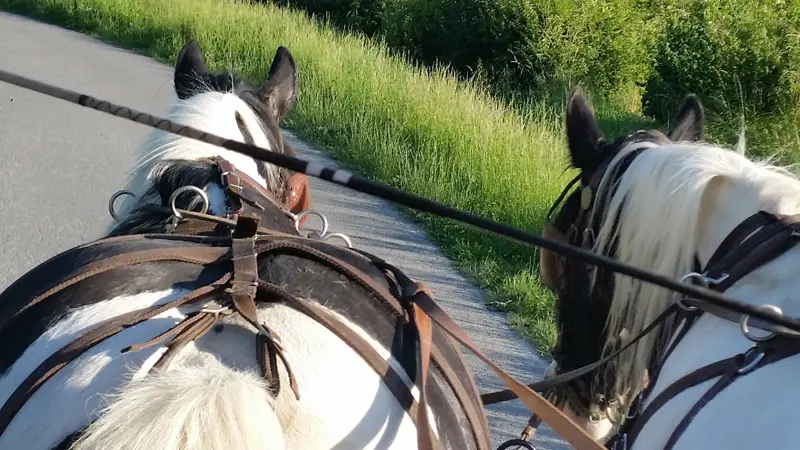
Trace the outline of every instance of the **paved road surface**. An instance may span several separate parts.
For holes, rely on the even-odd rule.
[[[50,256],[100,235],[110,219],[106,207],[109,196],[124,186],[124,178],[134,162],[135,151],[150,130],[143,126],[0,82],[0,150],[3,156],[0,172],[0,289]],[[533,347],[508,328],[504,314],[486,311],[481,291],[467,283],[441,253],[416,226],[404,219],[385,201],[312,178],[313,207],[327,215],[332,232],[348,233],[355,245],[395,263],[412,277],[429,282],[437,299],[489,357],[523,382],[540,378],[547,364],[534,353]],[[0,68],[155,114],[164,114],[175,98],[172,88],[172,68],[135,54],[102,43],[87,36],[0,12]],[[527,419],[525,408],[517,400],[487,408],[495,447],[508,438],[516,437]],[[467,352],[481,392],[501,388],[500,380],[482,363]],[[539,449],[569,449],[551,430],[543,427],[536,442]],[[332,165],[336,163],[292,136],[291,141],[301,156]]]

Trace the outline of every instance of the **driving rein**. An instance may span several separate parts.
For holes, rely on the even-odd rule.
[[[483,354],[460,328],[434,301],[432,293],[424,283],[412,280],[396,267],[369,253],[287,233],[261,228],[258,223],[268,214],[283,215],[288,231],[297,216],[256,182],[220,157],[211,161],[217,169],[227,197],[226,217],[208,215],[201,212],[151,205],[174,220],[165,233],[111,236],[76,247],[51,258],[7,288],[2,297],[23,289],[47,267],[77,254],[79,263],[72,272],[39,289],[35,295],[16,297],[24,302],[12,313],[0,318],[0,335],[17,318],[36,305],[91,277],[129,266],[168,261],[186,263],[216,270],[213,281],[167,303],[139,309],[108,320],[62,347],[32,372],[0,408],[0,435],[4,431],[28,399],[47,381],[73,360],[102,341],[173,308],[192,305],[193,311],[170,329],[146,342],[130,346],[123,351],[135,351],[164,342],[167,349],[147,373],[167,368],[174,357],[184,346],[211,330],[220,318],[237,313],[256,329],[256,356],[262,376],[270,381],[276,396],[286,380],[295,398],[300,399],[300,391],[278,336],[257,318],[256,302],[281,302],[319,322],[344,341],[378,373],[417,426],[419,450],[440,450],[441,445],[431,428],[427,415],[426,388],[429,368],[434,365],[452,389],[467,418],[478,449],[488,450],[490,446],[489,429],[474,381],[465,386],[441,355],[443,350],[432,344],[438,340],[462,358],[450,338],[463,345],[492,368],[508,388],[577,449],[601,450],[601,446],[544,398],[507,374]],[[419,390],[418,400],[393,367],[369,344],[333,314],[312,301],[304,299],[259,276],[258,263],[264,256],[286,254],[315,261],[337,272],[369,293],[404,326],[413,330],[416,373],[407,373]],[[371,263],[381,271],[390,286],[389,290],[337,256],[346,253]],[[293,185],[302,186],[291,204],[300,205],[311,199],[301,180],[293,180]],[[289,380],[279,379],[278,360],[283,364]],[[264,202],[274,203],[279,208],[266,208]],[[81,252],[88,252],[92,257],[81,258]]]

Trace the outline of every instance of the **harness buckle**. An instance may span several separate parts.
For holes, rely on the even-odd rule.
[[[224,171],[221,175],[224,187],[228,189],[237,194],[241,193],[243,189],[241,185],[241,180],[239,176],[235,173],[228,171]]]
[[[710,289],[712,285],[716,285],[728,279],[730,274],[724,273],[719,278],[711,278],[707,276],[708,272],[698,273],[700,272],[690,272],[683,276],[680,281],[684,282],[688,280],[692,280],[698,282],[703,288]],[[676,300],[677,306],[687,312],[694,312],[698,310],[699,307],[688,305],[684,302],[689,298],[686,295]]]

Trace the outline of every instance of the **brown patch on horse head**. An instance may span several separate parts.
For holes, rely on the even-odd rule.
[[[310,208],[311,204],[311,196],[308,178],[305,174],[297,172],[292,175],[290,181],[289,204],[290,211],[295,214]],[[304,216],[300,221],[299,225],[301,226],[307,220],[308,216]]]
[[[556,293],[560,282],[560,278],[561,268],[564,262],[564,257],[557,253],[540,247],[540,278],[545,287]],[[550,222],[546,220],[542,233],[543,238],[554,240],[566,244],[568,243],[567,235],[557,228]]]

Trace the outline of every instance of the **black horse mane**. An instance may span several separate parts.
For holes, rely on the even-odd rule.
[[[169,209],[169,198],[175,190],[183,186],[192,185],[202,188],[215,181],[214,176],[216,172],[213,165],[209,162],[193,161],[182,161],[175,161],[163,162],[156,175],[152,185],[144,195],[144,198],[160,199],[159,205]],[[119,224],[110,232],[109,236],[152,233],[165,233],[172,222],[172,216],[149,208],[147,204],[140,204]],[[188,194],[179,196],[175,202],[177,208],[188,210],[196,210],[198,202],[198,197]],[[219,213],[209,208],[208,214]]]

